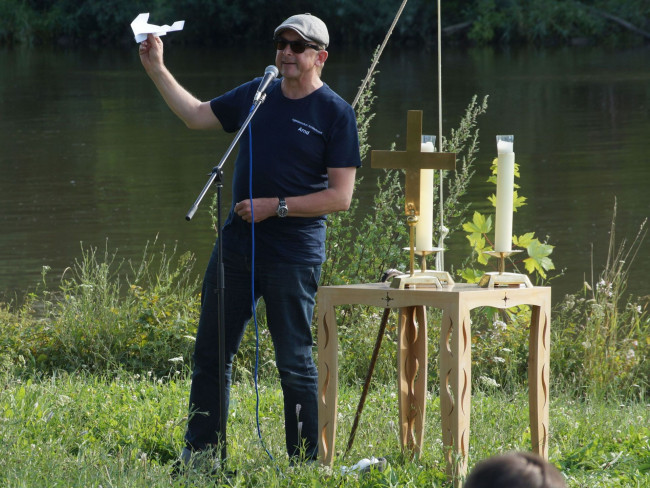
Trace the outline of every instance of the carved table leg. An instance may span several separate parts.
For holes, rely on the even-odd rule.
[[[467,474],[470,424],[471,382],[471,332],[469,310],[457,302],[444,309],[443,314],[440,343],[440,376],[441,380],[440,393],[441,417],[443,436],[443,444],[447,467],[447,475],[454,480],[454,486],[462,486],[461,479]]]
[[[337,415],[338,387],[338,339],[335,310],[327,297],[322,294],[319,298],[318,317],[318,368],[319,372],[318,383],[319,387],[318,394],[318,405],[319,445],[318,449],[320,461],[323,465],[332,466],[334,453]]]
[[[532,450],[543,458],[548,459],[549,396],[550,335],[550,299],[542,306],[532,306],[529,342],[529,359],[528,370],[529,392],[529,406]]]
[[[418,457],[422,448],[426,410],[427,376],[427,336],[426,309],[422,306],[400,308],[398,339],[398,373],[400,436],[402,449],[408,449],[412,456]]]

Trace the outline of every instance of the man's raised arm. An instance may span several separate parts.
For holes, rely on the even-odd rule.
[[[145,70],[156,86],[170,109],[191,129],[220,129],[221,125],[210,106],[210,102],[202,102],[195,97],[179,84],[163,63],[163,43],[159,37],[149,34],[146,40],[140,43],[139,52],[140,58]]]

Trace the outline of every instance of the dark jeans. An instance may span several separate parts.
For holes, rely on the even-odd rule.
[[[275,350],[275,357],[284,397],[284,411],[287,453],[296,457],[304,444],[306,459],[317,458],[317,438],[317,370],[312,357],[312,345],[311,323],[321,265],[300,265],[281,263],[255,263],[255,304],[262,296],[266,306],[267,322]],[[202,294],[202,310],[196,339],[190,401],[191,414],[185,438],[188,449],[199,450],[216,446],[220,438],[218,352],[217,301],[217,246],[215,246],[204,279]],[[251,265],[250,258],[224,250],[225,300],[225,341],[227,397],[230,389],[233,358],[239,347],[247,324],[252,316],[251,279]]]

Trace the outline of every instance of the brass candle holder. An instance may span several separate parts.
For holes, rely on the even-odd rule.
[[[532,288],[533,286],[527,275],[516,273],[505,273],[505,259],[511,255],[516,253],[523,252],[520,250],[513,250],[511,251],[489,251],[485,253],[498,258],[499,258],[498,272],[491,272],[485,273],[479,282],[479,286],[485,288],[492,288],[500,286],[516,286],[520,287],[522,285],[527,288]]]
[[[406,151],[384,150],[372,150],[371,155],[371,168],[400,169],[405,170],[405,213],[409,227],[410,239],[410,274],[399,275],[390,282],[392,287],[401,289],[412,286],[434,286],[441,289],[444,283],[452,286],[454,283],[449,274],[443,271],[415,271],[415,226],[419,220],[420,192],[420,173],[422,169],[455,170],[456,162],[456,153],[434,152],[422,151],[422,111],[410,110],[407,115]],[[426,255],[442,251],[441,247],[424,251],[423,260]],[[416,252],[421,255],[421,251]]]
[[[450,274],[444,271],[431,270],[427,270],[426,256],[437,253],[443,250],[443,248],[434,248],[427,250],[415,250],[415,227],[419,218],[412,208],[410,214],[407,218],[407,222],[409,226],[410,246],[404,250],[409,250],[410,256],[410,274],[404,274],[393,277],[391,284],[391,288],[403,289],[406,288],[427,287],[434,287],[439,289],[445,286],[453,286],[455,283]],[[415,255],[420,256],[420,270],[415,271]]]

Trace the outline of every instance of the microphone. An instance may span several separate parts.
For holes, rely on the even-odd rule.
[[[259,86],[254,98],[254,103],[258,102],[263,101],[266,95],[266,91],[271,82],[278,76],[279,72],[276,66],[270,64],[265,70],[264,76]]]

